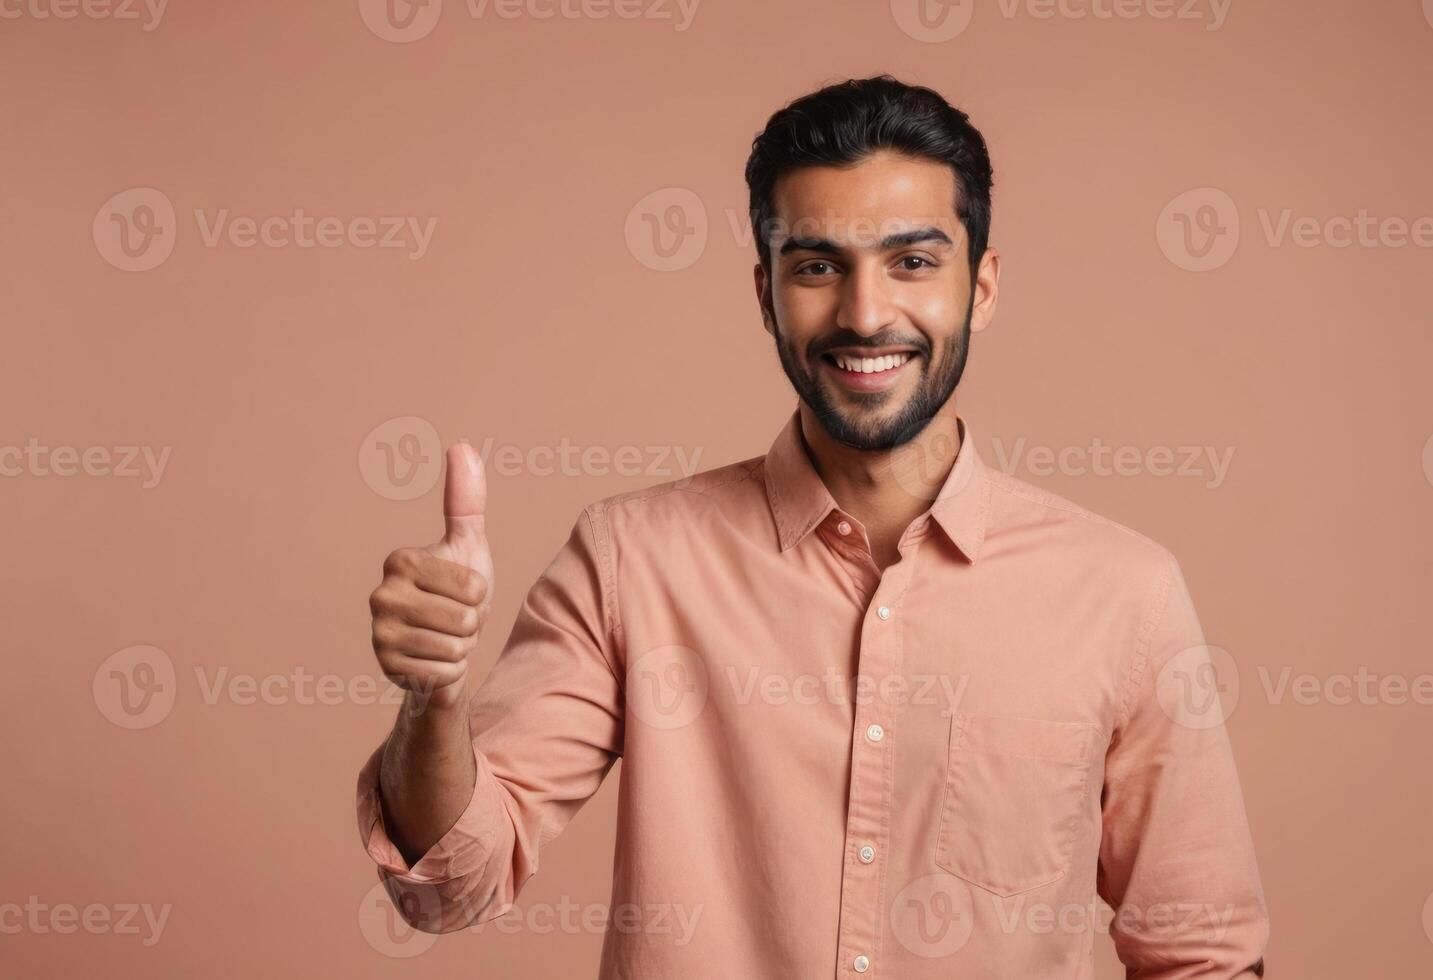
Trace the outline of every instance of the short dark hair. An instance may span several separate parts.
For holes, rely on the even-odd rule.
[[[760,261],[769,269],[771,260],[769,232],[774,221],[773,190],[778,177],[787,170],[807,165],[854,165],[877,150],[888,149],[948,164],[954,172],[957,188],[956,211],[967,232],[972,283],[989,239],[993,174],[984,138],[963,113],[930,88],[908,85],[887,74],[859,80],[852,79],[824,87],[793,102],[771,115],[764,130],[754,139],[745,174],[750,196],[749,209]]]

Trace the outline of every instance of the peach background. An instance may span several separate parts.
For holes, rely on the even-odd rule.
[[[1149,534],[1180,555],[1209,638],[1236,660],[1241,693],[1230,720],[1273,919],[1271,977],[1425,976],[1433,967],[1432,704],[1274,703],[1259,674],[1415,676],[1431,670],[1425,606],[1433,585],[1431,249],[1271,245],[1258,215],[1433,215],[1433,16],[1417,0],[1233,2],[1226,20],[1044,18],[980,2],[963,34],[931,44],[901,30],[898,2],[701,3],[687,31],[664,19],[475,18],[449,0],[430,35],[406,44],[379,39],[354,4],[171,2],[157,28],[111,18],[39,19],[29,4],[0,25],[5,383],[0,388],[0,446],[173,447],[162,480],[30,472],[0,478],[4,651],[0,903],[173,904],[158,943],[130,934],[0,933],[5,975],[248,976],[534,976],[595,973],[600,932],[455,934],[430,947],[384,937],[386,909],[364,905],[376,875],[359,847],[352,806],[355,771],[389,726],[394,708],[349,697],[336,704],[206,702],[199,675],[374,677],[365,602],[387,550],[438,536],[439,493],[399,502],[375,491],[371,429],[396,416],[424,418],[440,436],[519,447],[658,445],[699,451],[702,469],[762,453],[795,402],[757,317],[750,276],[742,168],[751,138],[777,106],[827,81],[886,70],[941,90],[986,132],[997,173],[993,240],[1005,255],[1003,300],[994,328],[977,339],[959,400],[988,463],[1002,444],[1235,447],[1227,479],[1020,475]],[[521,598],[587,501],[681,475],[489,475],[499,598],[475,672],[496,658]],[[436,217],[433,242],[420,261],[390,249],[204,246],[192,214]],[[616,775],[546,855],[520,903],[607,902]],[[174,253],[150,272],[124,272],[107,262],[91,230],[110,196],[134,187],[158,188],[176,208]],[[1227,193],[1241,222],[1237,252],[1214,271],[1188,272],[1162,253],[1155,222],[1177,195],[1207,186]],[[137,644],[161,648],[175,666],[173,710],[149,728],[125,730],[103,714],[105,658]],[[707,214],[708,241],[687,267],[661,272],[625,234],[635,204],[664,187],[689,190]],[[1102,976],[1122,975],[1101,939]]]

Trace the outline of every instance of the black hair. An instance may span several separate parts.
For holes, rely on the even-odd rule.
[[[859,80],[853,79],[826,86],[793,102],[771,115],[764,130],[754,139],[745,174],[750,196],[749,210],[760,260],[769,270],[771,259],[769,232],[774,221],[773,191],[777,178],[788,169],[804,166],[856,164],[877,150],[887,149],[948,164],[954,172],[957,187],[955,209],[967,233],[972,284],[989,237],[993,175],[985,140],[966,115],[930,88],[908,85],[887,74]]]

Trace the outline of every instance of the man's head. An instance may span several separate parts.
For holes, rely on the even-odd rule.
[[[782,365],[799,395],[835,440],[859,449],[888,450],[917,435],[948,400],[963,373],[971,330],[984,329],[994,312],[999,257],[988,245],[992,172],[984,140],[965,115],[934,92],[883,76],[831,85],[778,110],[755,140],[746,170],[759,262],[754,271],[765,325],[774,338]]]

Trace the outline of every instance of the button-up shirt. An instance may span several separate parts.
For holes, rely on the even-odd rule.
[[[880,569],[860,520],[839,508],[812,465],[796,413],[764,456],[589,505],[525,599],[504,649],[470,702],[476,784],[470,805],[444,837],[410,867],[385,833],[378,792],[379,747],[358,778],[359,832],[394,903],[419,930],[449,932],[511,911],[548,842],[561,832],[621,757],[612,901],[598,975],[602,978],[1091,978],[1096,938],[1107,931],[1132,977],[1261,977],[1269,921],[1210,654],[1176,558],[1151,539],[983,464],[961,419],[959,453],[935,501],[899,538],[899,560]]]

